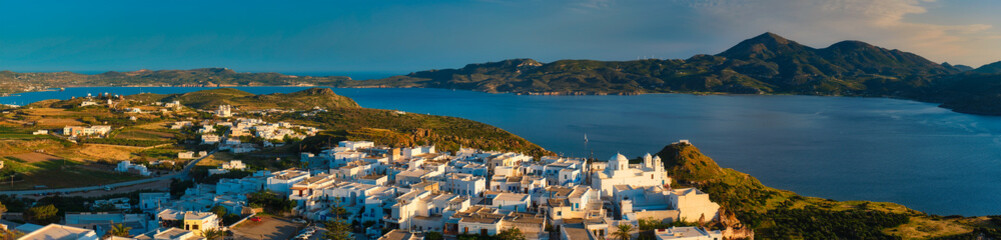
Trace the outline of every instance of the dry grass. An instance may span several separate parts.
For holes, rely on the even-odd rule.
[[[173,139],[174,135],[173,133],[146,130],[132,129],[127,129],[129,130],[124,130],[115,134],[115,138],[131,139],[144,140],[169,140]]]
[[[38,120],[34,123],[38,126],[45,127],[60,127],[70,126],[83,125],[85,124],[74,119],[62,118],[43,118]]]
[[[88,144],[84,144],[82,148],[78,152],[84,157],[94,159],[104,159],[118,161],[128,160],[132,158],[134,153],[143,150],[139,147],[119,146]]]
[[[36,108],[32,109],[24,109],[23,112],[30,115],[39,116],[62,116],[73,115],[80,114],[76,112],[67,111],[63,109],[51,108]]]
[[[884,230],[883,232],[891,235],[900,236],[906,239],[924,239],[962,234],[972,232],[972,227],[968,225],[958,222],[961,220],[950,220],[946,219],[940,220],[934,220],[927,216],[916,216],[910,218],[910,222],[896,227]]]
[[[133,128],[139,129],[152,130],[163,130],[168,129],[169,124],[174,123],[172,122],[162,121],[164,122],[156,122],[133,126]]]
[[[55,161],[63,159],[52,155],[41,153],[31,152],[29,153],[24,153],[12,155],[9,156],[25,161],[27,163],[34,163],[48,161]]]
[[[233,155],[228,152],[216,152],[210,156],[198,162],[196,166],[206,166],[215,167],[234,159]]]
[[[61,149],[63,146],[54,140],[48,139],[39,139],[37,140],[0,140],[0,155],[7,155],[23,153],[32,152],[36,150],[43,150],[47,151]]]

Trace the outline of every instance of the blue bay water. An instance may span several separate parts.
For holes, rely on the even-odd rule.
[[[702,96],[679,94],[654,94],[635,96],[526,96],[432,89],[333,89],[339,94],[350,97],[365,107],[460,117],[474,120],[500,127],[558,153],[574,156],[594,155],[605,160],[617,152],[632,156],[657,152],[665,145],[681,139],[688,139],[722,166],[750,174],[770,186],[794,191],[804,195],[841,200],[864,200],[896,202],[918,210],[941,215],[1001,215],[1001,122],[1001,118],[954,113],[933,104],[894,99],[837,97],[732,95]],[[141,88],[94,87],[90,88],[68,88],[63,92],[22,93],[18,96],[0,98],[0,104],[23,104],[41,100],[107,92],[115,94],[156,93],[180,93],[206,89],[169,87]],[[299,91],[299,87],[239,87],[256,94]],[[590,138],[586,149],[583,139],[585,133]]]

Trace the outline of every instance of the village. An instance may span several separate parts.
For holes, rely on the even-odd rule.
[[[498,236],[515,231],[526,239],[616,239],[641,237],[641,226],[657,239],[723,239],[730,230],[709,224],[720,220],[720,205],[711,201],[709,195],[694,188],[673,187],[660,157],[648,154],[632,159],[619,153],[606,161],[554,156],[534,157],[520,153],[463,148],[453,152],[437,150],[434,145],[391,147],[368,141],[344,140],[317,152],[300,152],[296,167],[272,170],[251,167],[239,158],[222,161],[206,172],[217,180],[210,183],[194,183],[173,194],[169,191],[141,192],[137,199],[117,198],[97,200],[89,204],[91,212],[66,213],[63,221],[44,226],[28,223],[1,222],[10,229],[26,233],[21,239],[100,239],[104,236],[117,235],[111,239],[221,239],[225,237],[236,239],[274,238],[280,235],[254,234],[250,226],[264,221],[285,222],[297,226],[284,238],[321,239],[325,224],[335,219],[349,223],[357,239],[453,239],[463,236]],[[185,178],[188,171],[163,173],[151,170],[154,165],[177,161],[191,165],[219,154],[243,154],[276,147],[317,134],[321,129],[284,122],[270,123],[256,117],[279,112],[291,112],[305,116],[327,111],[319,108],[302,111],[272,109],[238,112],[232,106],[221,105],[213,111],[206,111],[212,118],[177,121],[166,124],[165,128],[196,133],[200,149],[177,152],[176,159],[137,164],[126,160],[118,162],[115,171],[144,177]],[[72,141],[105,138],[114,127],[106,125],[66,126],[53,135]],[[117,96],[101,95],[102,103],[88,97],[80,106],[114,105]],[[148,104],[163,112],[185,108],[178,102]],[[151,110],[135,107],[122,110],[139,114]],[[35,135],[51,134],[40,129]]]

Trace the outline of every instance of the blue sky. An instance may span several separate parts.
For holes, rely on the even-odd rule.
[[[428,69],[455,68],[471,63],[530,57],[542,61],[565,59],[630,60],[643,57],[686,58],[698,53],[716,54],[746,38],[770,31],[813,47],[824,47],[840,40],[860,40],[888,48],[914,52],[935,61],[977,66],[1001,60],[1001,32],[994,24],[1001,23],[1001,1],[979,0],[877,0],[639,0],[635,1],[587,0],[378,1],[48,1],[0,1],[0,69],[19,71],[87,71],[226,67],[241,71],[309,72],[314,71],[382,71],[407,72]]]

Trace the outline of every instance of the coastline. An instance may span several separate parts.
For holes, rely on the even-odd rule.
[[[238,87],[316,87],[349,89],[354,88],[362,89],[367,88],[418,88],[452,90],[458,90],[487,93],[492,94],[509,94],[531,96],[607,96],[611,95],[620,96],[634,96],[650,94],[686,94],[698,96],[719,95],[750,96],[802,96],[835,97],[878,98],[903,100],[935,104],[940,108],[947,109],[957,113],[981,116],[1001,116],[1001,112],[981,111],[966,111],[951,107],[940,101],[934,101],[896,96],[841,95],[802,94],[788,93],[762,93],[756,94],[738,93],[716,92],[679,92],[675,91],[669,92],[605,92],[573,91],[567,92],[563,91],[543,92],[497,92],[469,89],[440,88],[432,87],[406,86],[368,85],[344,86],[306,84],[288,85],[236,85],[228,84],[222,85],[216,84],[215,86],[211,85],[161,85],[151,84],[149,85],[128,85],[124,86],[106,85],[71,85],[52,87],[47,87],[40,90],[15,92],[5,93],[5,97],[23,93],[54,91],[58,88],[114,87],[194,87],[215,88]],[[352,80],[355,81],[365,81],[363,80]]]

